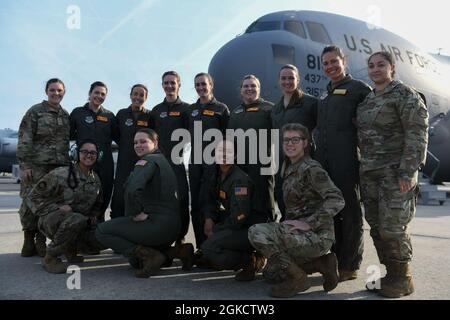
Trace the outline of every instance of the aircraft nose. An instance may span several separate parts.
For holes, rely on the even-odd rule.
[[[215,54],[210,63],[209,68],[209,73],[213,76],[215,84],[214,87],[214,94],[217,99],[227,104],[231,111],[241,103],[240,92],[240,84],[243,77],[249,74],[253,74],[260,79],[263,91],[266,83],[265,66],[271,58],[271,51],[270,46],[265,39],[255,34],[251,35],[245,34],[232,40],[226,44]],[[260,94],[264,96],[264,91]]]

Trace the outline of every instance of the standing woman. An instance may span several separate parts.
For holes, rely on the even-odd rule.
[[[108,90],[106,86],[103,82],[97,81],[92,83],[89,92],[89,102],[83,106],[74,109],[70,115],[70,138],[78,142],[87,139],[92,139],[97,142],[103,157],[101,162],[97,163],[94,169],[99,176],[102,184],[103,196],[103,203],[102,210],[103,214],[98,218],[99,222],[104,221],[104,211],[108,208],[113,188],[114,172],[114,165],[111,144],[113,140],[118,144],[118,131],[116,118],[112,112],[104,108],[102,105],[106,98]]]
[[[167,260],[177,257],[182,260],[184,270],[191,269],[193,260],[193,252],[188,256],[181,257],[175,248],[169,248],[179,235],[181,221],[179,213],[177,194],[177,181],[174,171],[165,157],[158,149],[158,135],[152,129],[141,129],[136,134],[134,140],[134,149],[140,159],[136,164],[125,185],[125,216],[110,220],[98,225],[96,232],[96,237],[101,244],[123,254],[130,259],[130,263],[137,269],[136,277],[147,278],[157,272]]]
[[[264,215],[271,221],[274,219],[274,183],[272,175],[262,175],[260,170],[264,167],[269,168],[270,164],[262,164],[259,158],[260,134],[260,130],[265,130],[267,141],[265,155],[270,156],[271,147],[270,130],[272,127],[271,114],[273,103],[266,101],[260,97],[260,81],[255,75],[245,75],[241,82],[240,91],[242,99],[242,104],[234,109],[231,113],[228,125],[228,128],[236,130],[241,128],[245,132],[250,129],[256,130],[256,136],[257,140],[253,142],[246,139],[245,144],[245,163],[238,163],[238,165],[245,173],[249,175],[255,186],[254,196],[255,204],[254,210]],[[251,163],[250,159],[255,156],[256,163]]]
[[[19,210],[20,219],[24,233],[24,242],[21,253],[22,256],[27,257],[32,256],[37,253],[41,257],[45,256],[46,246],[46,237],[38,231],[38,217],[31,212],[24,200],[27,195],[33,186],[46,174],[57,167],[69,164],[69,113],[59,105],[65,95],[65,84],[59,79],[54,78],[47,81],[45,91],[48,99],[31,107],[22,119],[19,130],[19,136],[17,154],[21,172],[21,186],[20,195],[23,201]]]
[[[279,76],[279,85],[283,95],[277,104],[273,107],[271,115],[272,123],[272,127],[281,131],[281,128],[288,123],[298,123],[304,125],[311,133],[316,126],[317,110],[317,99],[303,92],[300,87],[300,75],[298,69],[293,65],[287,64],[280,69]],[[282,189],[283,181],[280,172],[281,162],[283,158],[282,139],[280,134],[279,155],[279,169],[275,177],[275,196],[281,215],[281,220],[284,220],[285,214],[285,208]]]
[[[171,153],[173,148],[180,142],[172,141],[171,137],[173,132],[178,129],[188,129],[189,123],[189,104],[182,101],[179,96],[179,91],[181,84],[181,80],[179,74],[174,71],[167,71],[162,76],[162,87],[165,93],[165,98],[163,102],[157,105],[152,109],[151,114],[152,129],[156,131],[159,136],[159,145],[162,152],[170,163],[176,174],[178,182],[178,192],[180,204],[181,228],[180,234],[177,239],[177,243],[181,243],[188,232],[189,226],[189,191],[186,170],[184,163],[176,164],[172,161]],[[182,154],[178,155],[183,158]]]
[[[191,157],[189,167],[189,182],[191,198],[191,213],[192,223],[195,235],[197,249],[199,249],[202,243],[206,240],[206,236],[204,232],[205,211],[204,207],[208,204],[205,196],[209,190],[212,190],[215,186],[217,174],[217,166],[214,164],[206,164],[203,160],[203,151],[210,142],[194,141],[194,127],[200,124],[202,128],[203,133],[209,129],[219,129],[224,135],[228,124],[229,114],[229,110],[227,106],[214,98],[213,91],[214,85],[212,77],[207,73],[199,73],[194,77],[195,88],[199,98],[196,103],[192,104],[190,108],[189,121],[189,130],[191,137]],[[201,251],[198,251],[197,257],[201,255]]]
[[[363,224],[359,193],[359,183],[357,147],[356,116],[357,105],[362,102],[370,91],[370,87],[366,84],[351,77],[346,71],[346,60],[341,49],[333,45],[325,47],[322,53],[323,70],[330,79],[327,89],[319,99],[317,123],[318,130],[317,147],[315,158],[328,173],[335,184],[342,191],[345,201],[345,207],[335,218],[335,232],[336,240],[332,250],[338,258],[340,277],[340,281],[352,280],[357,278],[357,273],[362,260],[363,246]]]
[[[120,109],[116,116],[117,120],[119,140],[118,141],[119,148],[116,172],[114,183],[114,190],[111,203],[111,218],[124,216],[124,210],[123,185],[133,169],[136,162],[139,159],[134,151],[134,134],[140,129],[150,127],[150,111],[146,109],[144,105],[148,95],[148,90],[146,86],[142,84],[137,84],[132,87],[130,94],[131,104],[128,108]]]
[[[412,248],[408,226],[415,214],[418,191],[418,170],[425,162],[428,137],[428,112],[426,106],[418,93],[401,82],[394,80],[395,66],[392,55],[386,52],[376,52],[368,60],[368,74],[376,87],[359,106],[357,115],[358,141],[361,152],[361,162],[360,169],[362,197],[365,208],[365,217],[371,228],[370,233],[375,245],[380,262],[386,266],[387,274],[381,281],[381,289],[377,291],[383,296],[395,298],[411,294],[414,290],[410,268],[412,257]]]

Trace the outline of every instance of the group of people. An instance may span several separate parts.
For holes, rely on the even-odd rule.
[[[52,273],[63,273],[66,267],[59,256],[64,255],[68,262],[83,262],[79,253],[92,253],[108,248],[127,257],[137,277],[149,277],[176,258],[181,260],[183,270],[189,270],[195,265],[202,268],[239,271],[234,278],[239,281],[252,281],[261,270],[265,279],[272,284],[271,295],[275,297],[290,297],[309,288],[308,273],[322,273],[324,291],[331,291],[342,281],[357,279],[363,252],[363,219],[361,201],[380,262],[386,266],[387,273],[376,292],[387,297],[400,297],[414,292],[410,266],[413,252],[407,226],[414,215],[418,188],[418,171],[425,161],[427,143],[428,113],[424,100],[418,92],[394,78],[395,62],[388,52],[376,52],[368,58],[368,72],[375,89],[347,74],[345,56],[339,47],[331,45],[324,48],[321,58],[324,72],[331,80],[319,100],[300,90],[300,73],[294,65],[284,65],[278,75],[282,96],[276,105],[260,97],[260,80],[254,75],[245,75],[240,84],[242,103],[230,112],[227,106],[214,98],[212,77],[206,73],[196,74],[194,83],[199,99],[192,105],[185,103],[179,98],[180,76],[174,71],[168,71],[161,76],[165,100],[150,110],[144,108],[149,90],[142,84],[133,85],[130,93],[131,105],[115,115],[102,106],[108,91],[104,82],[94,82],[89,91],[89,102],[68,114],[60,105],[66,89],[60,79],[50,79],[46,86],[47,99],[28,110],[21,123],[19,132],[18,157],[22,174],[21,194],[23,202],[19,212],[24,232],[23,256],[41,255],[45,269]],[[187,176],[184,164],[173,160],[172,152],[178,143],[171,138],[175,129],[187,129],[194,137],[194,128],[199,121],[204,129],[216,129],[225,134],[226,129],[257,129],[257,152],[263,143],[272,144],[258,129],[281,130],[278,154],[283,163],[275,176],[260,174],[268,165],[259,159],[255,163],[248,160],[255,146],[245,141],[245,163],[237,163],[237,149],[235,140],[215,141],[215,163],[190,162]],[[208,147],[206,142],[191,139],[191,155]],[[111,145],[114,140],[119,150],[115,179]],[[195,246],[184,241],[191,220],[195,236]],[[69,160],[69,140],[77,141],[74,156]],[[105,221],[104,214],[112,195],[110,220]],[[276,222],[275,201],[282,217]],[[46,247],[46,238],[52,240]]]

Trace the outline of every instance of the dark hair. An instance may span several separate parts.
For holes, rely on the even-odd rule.
[[[321,59],[323,58],[324,54],[331,52],[333,52],[345,62],[346,62],[346,57],[343,52],[341,48],[335,45],[327,45],[323,50],[321,55]]]
[[[175,76],[177,79],[179,84],[181,81],[181,79],[179,75],[176,71],[166,71],[162,76],[162,81],[164,81],[164,78],[168,75]]]
[[[92,83],[90,87],[89,94],[93,93],[92,92],[95,88],[95,87],[99,86],[100,87],[104,87],[108,93],[108,89],[106,85],[106,84],[100,81],[95,81],[97,82]]]
[[[135,88],[139,87],[144,89],[146,93],[146,98],[148,95],[148,89],[145,85],[141,84],[137,84],[133,85],[132,89],[131,87],[130,96],[131,96],[134,89]]]
[[[383,51],[379,51],[374,53],[368,58],[368,65],[370,61],[375,55],[379,55],[388,62],[391,66],[395,66],[395,63],[393,55],[389,52]],[[391,75],[393,78],[395,74],[395,70],[393,70]]]
[[[65,92],[65,85],[62,80],[61,80],[57,78],[53,78],[49,79],[46,83],[45,90],[46,93],[48,89],[50,85],[50,84],[55,83],[60,83],[63,87]]]
[[[250,79],[255,80],[255,82],[257,82],[259,88],[261,87],[260,80],[254,75],[252,74],[248,74],[250,75],[245,75],[241,81],[240,86],[240,88],[242,88],[244,81]]]
[[[135,136],[138,133],[145,133],[152,142],[156,144],[158,142],[159,138],[158,134],[152,129],[147,128],[143,129],[139,129],[136,133]]]
[[[298,69],[295,65],[290,64],[286,64],[284,65],[280,68],[279,75],[280,76],[282,70],[287,69],[293,70],[297,75],[297,76],[300,80],[300,73]]]
[[[67,179],[68,186],[73,190],[78,187],[79,183],[78,178],[77,180],[76,174],[74,170],[74,165],[72,161],[70,161],[69,166],[69,171]],[[91,144],[95,146],[97,153],[99,153],[99,148],[97,143],[95,140],[87,138],[82,140],[78,143],[77,144],[76,153],[77,151],[77,162],[79,162],[80,156],[79,156],[81,148],[86,144]],[[98,156],[97,154],[97,158],[98,160]]]
[[[83,145],[84,146],[86,144],[93,144],[96,148],[98,153],[99,151],[99,147],[97,143],[94,139],[87,138],[82,140],[78,143],[78,145],[77,150],[80,151]]]
[[[194,82],[195,80],[195,79],[201,76],[203,76],[207,77],[212,87],[214,87],[214,82],[212,77],[209,73],[201,72],[202,73],[198,73],[194,78]]]
[[[288,123],[282,127],[282,136],[284,136],[285,132],[290,131],[292,131],[299,132],[303,137],[307,139],[308,143],[305,149],[305,154],[309,154],[310,152],[311,136],[309,130],[304,126],[298,123]]]

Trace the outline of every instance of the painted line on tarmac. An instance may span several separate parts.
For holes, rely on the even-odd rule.
[[[7,212],[12,212],[17,211],[18,213],[19,209],[20,208],[2,208],[1,210],[0,208],[0,213]]]

